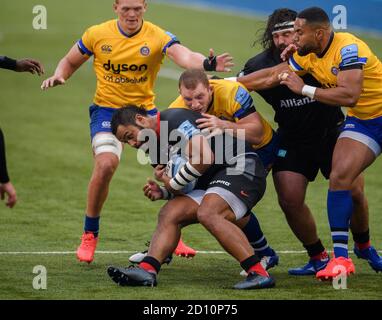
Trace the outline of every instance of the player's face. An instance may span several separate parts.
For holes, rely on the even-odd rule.
[[[199,83],[195,89],[188,89],[183,86],[180,87],[180,93],[187,107],[196,112],[202,113],[206,112],[212,100],[213,91],[211,87],[205,87],[203,83]]]
[[[304,19],[297,18],[295,22],[294,28],[295,30],[294,39],[293,39],[298,48],[298,54],[301,56],[305,56],[311,53],[315,52],[319,49],[319,45],[317,44],[316,37],[316,30],[307,25],[306,24],[306,20]]]
[[[282,52],[287,46],[293,43],[294,33],[294,31],[281,31],[274,34],[273,35],[273,40],[276,47],[276,48]]]
[[[120,25],[123,29],[129,33],[133,33],[139,30],[142,24],[143,20],[143,16],[146,10],[147,5],[145,0],[118,0],[118,2],[114,3],[113,7],[118,16]]]
[[[123,143],[128,143],[131,147],[135,148],[139,148],[142,144],[143,142],[138,140],[138,137],[141,130],[141,128],[137,126],[133,125],[129,125],[125,126],[123,125],[119,125],[116,134],[117,139]]]

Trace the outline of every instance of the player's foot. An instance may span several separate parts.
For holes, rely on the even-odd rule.
[[[84,232],[81,238],[81,243],[77,250],[77,257],[80,262],[86,262],[90,264],[93,261],[98,239],[98,237],[95,237],[93,233],[91,232]]]
[[[288,270],[288,274],[298,276],[305,276],[314,275],[319,271],[325,268],[329,262],[330,258],[327,256],[320,259],[310,259],[307,264],[301,267],[293,268],[292,268]]]
[[[367,260],[369,264],[372,268],[374,270],[378,273],[378,272],[382,272],[382,257],[378,255],[376,249],[372,246],[362,250],[358,249],[355,245],[354,249],[354,253],[358,258]]]
[[[145,251],[138,252],[134,254],[129,257],[129,261],[134,264],[138,264],[142,262],[145,257],[147,256],[148,250],[143,250]],[[163,264],[167,264],[168,266],[172,260],[172,255],[169,255],[163,262]],[[148,241],[145,244],[148,248],[150,244],[150,241]]]
[[[342,270],[347,272],[346,273],[347,277],[351,274],[355,273],[355,268],[353,263],[351,259],[349,258],[341,257],[337,257],[339,258],[332,258],[329,262],[325,268],[320,271],[317,272],[316,277],[317,278],[321,280],[331,280],[342,273]]]
[[[238,283],[234,286],[234,289],[243,290],[256,289],[260,289],[271,288],[275,286],[275,282],[273,278],[269,276],[268,277],[257,274],[259,273],[254,272],[250,272],[245,280],[242,281]]]
[[[267,270],[268,270],[278,265],[279,259],[279,257],[273,249],[271,249],[272,251],[270,255],[264,256],[260,256],[258,257],[262,259],[261,260],[260,262],[264,269]],[[240,273],[241,276],[246,276],[248,275],[246,271],[244,270],[243,269]]]
[[[196,250],[184,244],[184,242],[180,239],[176,248],[174,252],[175,254],[175,255],[188,258],[193,258],[196,254]]]
[[[138,266],[129,266],[128,268],[109,266],[107,272],[111,279],[116,283],[121,286],[148,286],[152,287],[157,285],[156,274],[149,272]]]

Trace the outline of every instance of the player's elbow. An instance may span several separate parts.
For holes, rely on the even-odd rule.
[[[352,108],[356,106],[358,102],[359,98],[359,95],[351,95],[347,97],[345,102],[345,106]]]

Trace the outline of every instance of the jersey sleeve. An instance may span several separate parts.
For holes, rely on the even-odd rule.
[[[184,100],[181,95],[179,97],[170,104],[169,109],[176,108],[183,108],[187,109],[187,105],[186,107]]]
[[[163,54],[167,54],[167,49],[173,45],[176,44],[180,44],[180,42],[175,35],[170,32],[161,30],[163,31],[162,36],[162,52]]]
[[[92,28],[88,28],[82,36],[81,39],[78,40],[77,45],[80,51],[83,55],[92,56],[93,54],[94,48],[93,50],[94,40],[93,35]]]
[[[370,56],[371,52],[367,45],[360,43],[354,43],[352,44],[348,44],[341,47],[339,55],[339,68],[341,71],[355,69],[362,69],[367,62],[369,56]]]
[[[237,89],[234,97],[234,101],[232,105],[233,110],[232,111],[233,116],[235,119],[237,121],[247,116],[252,113],[256,112],[256,108],[255,108],[253,100],[251,96],[247,90],[240,86]]]
[[[307,59],[308,58],[299,56],[297,52],[293,54],[288,61],[289,67],[290,69],[300,76],[302,76],[306,74],[307,72],[307,68],[306,63]]]

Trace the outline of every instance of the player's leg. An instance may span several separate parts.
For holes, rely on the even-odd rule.
[[[162,264],[167,257],[173,252],[180,238],[180,232],[182,227],[197,222],[196,214],[199,204],[193,198],[184,196],[179,196],[167,202],[161,209],[158,218],[158,224],[151,240],[147,256],[140,262],[138,266],[126,268],[120,267],[110,266],[107,271],[113,281],[120,285],[127,286],[153,286],[157,284],[156,279]]]
[[[110,131],[110,121],[115,109],[109,108],[103,108],[93,105],[90,109],[91,125],[90,123],[94,161],[94,165],[92,175],[88,187],[88,192],[86,212],[84,226],[84,231],[81,243],[77,251],[77,258],[81,261],[91,263],[93,260],[98,238],[100,216],[103,205],[106,200],[108,194],[110,182],[118,166],[122,151],[122,145]]]
[[[355,272],[353,263],[348,257],[348,234],[350,221],[353,211],[352,186],[357,177],[375,160],[376,155],[370,147],[365,141],[359,141],[349,137],[341,135],[336,144],[333,155],[332,170],[330,176],[330,182],[327,201],[329,222],[332,236],[335,258],[331,260],[327,267],[316,274],[319,279],[331,278],[337,275],[340,271],[338,265],[343,266],[348,274]]]
[[[329,259],[324,247],[318,236],[315,220],[309,208],[305,202],[305,196],[308,184],[308,179],[303,175],[299,173],[290,171],[278,171],[273,174],[275,188],[278,195],[279,204],[284,213],[288,223],[292,231],[307,251],[310,259],[308,263],[302,267],[295,268],[288,270],[288,273],[294,275],[310,275],[314,274],[319,270],[326,266]]]

